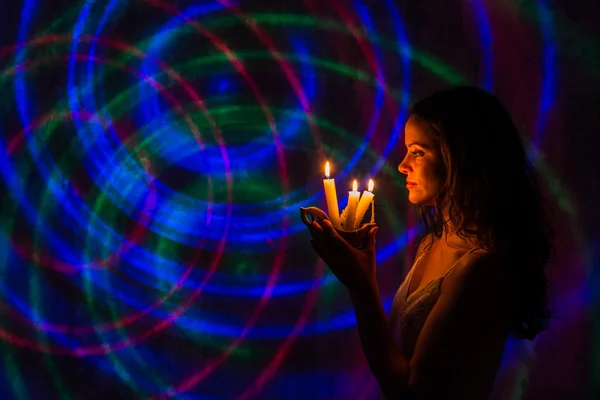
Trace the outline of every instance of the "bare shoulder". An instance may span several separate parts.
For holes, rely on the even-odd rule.
[[[451,271],[449,275],[459,276],[464,275],[469,276],[474,273],[476,277],[482,279],[487,276],[491,276],[495,274],[499,274],[506,270],[506,263],[505,258],[501,253],[488,251],[481,249],[476,250],[464,255],[459,261],[453,271]]]
[[[448,275],[442,285],[442,291],[458,300],[474,313],[486,311],[487,316],[495,313],[496,317],[505,316],[503,320],[504,324],[509,317],[512,291],[512,283],[509,277],[506,257],[499,253],[494,253],[478,250],[464,257]],[[499,322],[499,318],[494,318],[489,321]]]

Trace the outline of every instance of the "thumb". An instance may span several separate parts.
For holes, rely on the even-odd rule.
[[[378,230],[378,227],[373,227],[369,232],[369,245],[372,247],[374,247],[376,242],[376,234]]]

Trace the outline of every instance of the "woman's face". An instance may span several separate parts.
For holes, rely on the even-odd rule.
[[[409,191],[409,201],[415,205],[430,206],[435,206],[435,199],[442,188],[443,181],[442,172],[442,161],[439,146],[435,143],[434,139],[428,131],[426,125],[412,115],[405,124],[405,145],[407,149],[407,153],[403,160],[398,167],[400,173],[407,175],[407,188]]]

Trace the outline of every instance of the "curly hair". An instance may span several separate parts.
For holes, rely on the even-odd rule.
[[[502,251],[510,257],[508,267],[515,278],[515,303],[510,335],[518,339],[526,338],[531,340],[548,327],[553,315],[550,310],[549,281],[546,272],[547,265],[554,256],[554,231],[550,222],[552,209],[542,194],[537,174],[528,157],[516,127],[506,109],[494,95],[475,87],[459,87],[438,92],[414,104],[411,110],[411,115],[425,125],[433,136],[441,153],[443,186],[435,201],[435,206],[417,206],[426,237],[441,237],[445,225],[451,222],[460,238],[475,238],[479,246],[489,251]],[[442,210],[447,210],[447,220],[442,214]]]

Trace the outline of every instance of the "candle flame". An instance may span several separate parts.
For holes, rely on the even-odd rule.
[[[330,165],[328,161],[327,160],[325,168],[325,172],[326,178],[328,178],[329,180],[330,172]]]
[[[354,180],[353,183],[353,191],[356,192],[358,188],[357,180]]]
[[[371,192],[372,192],[374,187],[374,183],[372,179],[370,179],[369,182],[368,187],[368,191]]]

